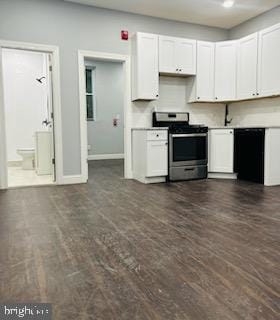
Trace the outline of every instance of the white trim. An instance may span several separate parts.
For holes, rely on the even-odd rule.
[[[124,174],[125,178],[132,178],[131,149],[131,123],[130,118],[131,114],[129,110],[131,106],[131,90],[130,57],[127,55],[122,55],[110,53],[99,52],[80,50],[78,50],[79,79],[80,112],[80,120],[81,152],[81,174],[84,180],[88,180],[88,145],[87,132],[86,109],[86,101],[84,93],[85,91],[85,80],[84,73],[85,59],[93,59],[102,61],[121,62],[123,63],[124,73],[125,77],[124,92],[124,160]]]
[[[63,183],[64,185],[73,184],[82,184],[87,182],[87,180],[86,180],[81,176],[83,175],[70,175],[68,176],[63,176]]]
[[[124,159],[124,154],[100,154],[98,155],[88,155],[88,159],[89,161],[96,160],[102,160],[119,159]]]
[[[208,178],[211,179],[237,179],[237,174],[235,173],[215,173],[209,172],[208,174]]]
[[[64,184],[63,169],[62,135],[61,106],[60,76],[60,69],[59,48],[55,46],[40,44],[0,40],[0,52],[2,53],[2,48],[16,49],[40,52],[52,54],[53,68],[53,77],[52,81],[53,87],[53,101],[54,123],[55,145],[56,171],[56,184]],[[0,188],[6,189],[8,187],[7,180],[7,171],[6,148],[4,109],[3,84],[2,63],[1,62],[0,70]],[[0,62],[3,61],[0,53]]]

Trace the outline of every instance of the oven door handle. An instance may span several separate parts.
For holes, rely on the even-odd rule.
[[[171,134],[171,137],[173,138],[188,137],[186,138],[191,137],[207,137],[207,133],[199,133],[197,134]]]

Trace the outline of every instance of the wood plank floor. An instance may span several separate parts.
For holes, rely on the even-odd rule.
[[[0,191],[0,302],[53,302],[55,320],[89,319],[108,320],[188,320],[256,320],[280,320],[280,187],[265,188],[261,185],[238,181],[225,181],[211,180],[152,185],[145,185],[122,178],[122,161],[97,161],[90,164],[90,179],[88,185],[36,187],[4,191]]]

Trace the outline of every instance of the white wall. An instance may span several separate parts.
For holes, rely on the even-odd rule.
[[[264,99],[242,102],[234,103],[230,105],[230,117],[233,117],[233,125],[280,125],[280,100],[279,96],[274,98]],[[229,33],[230,39],[237,39],[250,34],[271,26],[275,24],[280,23],[280,6],[276,7],[276,8],[245,22],[238,26],[232,29]]]
[[[106,62],[90,60],[85,62],[87,66],[95,67],[95,79],[96,101],[96,121],[87,121],[88,143],[91,147],[89,151],[89,155],[120,154],[124,154],[124,127],[123,116],[124,110],[123,91],[124,79],[123,64],[115,62]],[[113,120],[119,114],[118,127],[113,127]]]
[[[8,161],[20,161],[21,159],[16,152],[18,148],[34,148],[34,131],[46,130],[42,125],[42,121],[47,117],[47,88],[45,78],[42,85],[35,79],[46,75],[46,55],[39,53],[16,50],[3,49],[3,71],[5,112],[7,145],[7,157]]]

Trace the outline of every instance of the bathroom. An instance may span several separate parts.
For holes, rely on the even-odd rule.
[[[54,167],[52,105],[50,56],[45,53],[12,49],[3,49],[2,54],[3,89],[4,95],[5,117],[6,147],[6,151],[8,179],[8,187],[13,187],[54,184]]]

